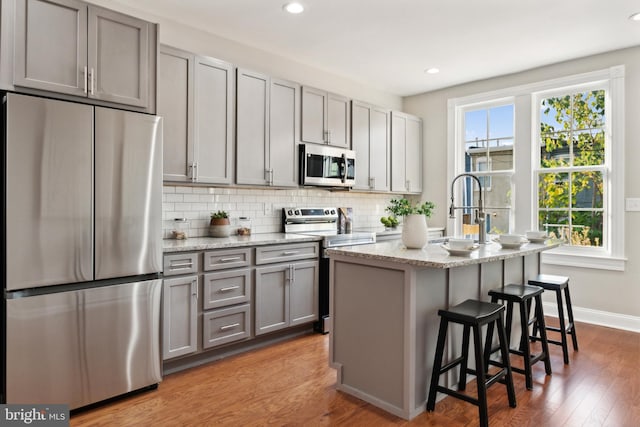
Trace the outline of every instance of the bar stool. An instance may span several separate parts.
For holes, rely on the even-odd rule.
[[[536,286],[510,284],[503,287],[489,291],[493,304],[500,300],[507,302],[506,328],[507,341],[510,353],[523,357],[524,369],[512,367],[512,370],[525,375],[526,388],[532,391],[532,365],[541,360],[544,361],[546,375],[552,375],[541,297],[544,288]],[[514,302],[519,304],[521,335],[519,350],[510,348],[510,338],[512,326],[513,308]],[[540,353],[531,355],[530,343],[532,338],[529,334],[529,327],[532,323],[540,329],[542,348]],[[488,336],[486,348],[489,348],[489,354],[486,358],[485,364],[497,364],[490,357],[498,348],[492,348]],[[535,299],[535,315],[529,320],[531,304]],[[491,332],[491,324],[487,333]]]
[[[578,351],[578,346],[575,328],[571,301],[568,283],[569,283],[569,278],[565,276],[561,276],[544,274],[540,274],[535,279],[531,279],[527,282],[532,285],[539,286],[548,291],[554,291],[556,295],[558,315],[560,327],[546,326],[546,330],[560,333],[561,341],[553,340],[548,340],[548,342],[562,347],[563,352],[564,364],[569,364],[568,348],[567,343],[567,334],[571,334],[574,351]],[[565,323],[562,296],[563,289],[565,298],[568,318],[569,322],[567,326]],[[533,328],[533,339],[538,340],[536,327]]]
[[[508,347],[503,320],[504,306],[470,299],[447,310],[439,310],[438,313],[441,318],[434,363],[427,403],[427,411],[433,411],[435,407],[436,395],[438,391],[473,404],[479,407],[479,413],[480,425],[484,427],[488,426],[487,398],[486,393],[488,387],[501,380],[506,385],[510,407],[516,407],[516,398],[512,378],[512,374],[508,354]],[[485,325],[492,329],[488,340],[493,339],[493,324],[497,324],[498,335],[503,364],[498,365],[501,369],[493,375],[488,375],[487,370],[488,366],[484,361],[484,354],[481,337],[481,327]],[[443,366],[442,362],[447,331],[449,322],[463,325],[462,355]],[[446,387],[439,385],[439,376],[446,372],[460,364],[460,372],[458,384],[458,391],[465,391],[467,374],[476,375],[477,387],[477,399]],[[470,329],[473,329],[476,370],[467,368]]]

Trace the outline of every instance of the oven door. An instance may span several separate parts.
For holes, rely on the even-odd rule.
[[[353,151],[329,147],[306,144],[300,144],[300,168],[301,184],[306,185],[348,187],[354,185],[355,179],[355,154]]]

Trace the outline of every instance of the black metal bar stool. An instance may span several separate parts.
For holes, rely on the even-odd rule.
[[[480,426],[488,426],[487,398],[486,393],[487,388],[496,382],[502,380],[506,385],[510,407],[516,407],[516,398],[512,378],[512,374],[508,354],[508,347],[503,319],[504,305],[474,300],[467,300],[447,310],[439,310],[438,313],[441,318],[434,363],[427,403],[427,411],[434,411],[437,392],[441,392],[473,404],[479,407]],[[481,338],[481,327],[488,324],[492,335],[487,338],[490,342],[493,337],[493,327],[496,323],[502,358],[505,364],[494,365],[501,368],[496,374],[488,375],[488,366],[484,360],[483,342]],[[449,322],[463,325],[462,355],[443,366],[442,362],[448,326]],[[458,391],[465,391],[467,374],[476,375],[477,387],[477,399],[446,387],[439,385],[439,376],[446,372],[460,364],[460,372],[458,384]],[[470,329],[473,329],[476,370],[467,368]]]
[[[489,291],[493,304],[499,300],[506,301],[507,305],[506,334],[510,353],[523,357],[524,369],[512,367],[512,370],[525,375],[526,386],[527,390],[532,390],[532,365],[541,360],[544,361],[546,375],[552,375],[541,296],[543,292],[543,288],[535,286],[510,284],[503,287]],[[511,349],[510,344],[510,338],[512,326],[513,308],[513,303],[519,303],[521,337],[519,349]],[[540,330],[540,340],[542,344],[542,352],[535,354],[531,354],[530,343],[532,339],[529,333],[529,327],[532,324]],[[485,363],[490,364],[498,363],[490,359],[490,355],[498,349],[492,347],[488,336],[486,346],[488,353]],[[535,315],[529,320],[531,304],[535,299]],[[491,324],[488,332],[491,332]]]
[[[564,363],[569,364],[568,348],[567,341],[567,334],[571,334],[574,351],[578,351],[578,346],[575,328],[571,301],[568,283],[569,283],[569,278],[565,276],[561,276],[544,274],[540,274],[534,279],[528,281],[529,284],[541,287],[546,290],[555,292],[556,296],[559,322],[560,327],[546,326],[546,331],[560,332],[561,341],[553,340],[548,340],[548,342],[562,347],[563,353]],[[565,298],[568,320],[568,324],[565,324],[562,296],[563,290]],[[535,326],[533,332],[534,339],[539,340]]]

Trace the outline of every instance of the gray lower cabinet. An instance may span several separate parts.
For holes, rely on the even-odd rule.
[[[297,187],[297,147],[299,131],[299,121],[300,103],[299,98],[300,86],[296,83],[275,79],[263,74],[239,68],[237,72],[236,156],[236,183],[240,184]]]
[[[161,45],[158,63],[158,114],[164,118],[164,150],[163,179],[167,181],[186,181],[215,184],[231,184],[233,176],[232,168],[233,146],[233,65],[211,58],[201,57],[185,51]]]
[[[299,261],[294,263],[260,267],[256,267],[255,300],[255,336],[297,325],[317,320],[318,314],[318,261]]]
[[[81,97],[105,102],[131,106],[146,112],[155,112],[155,75],[157,28],[155,24],[76,0],[16,0],[15,6],[14,61],[13,83],[18,89],[22,87]]]
[[[195,274],[178,278],[164,279],[163,288],[163,360],[165,360],[192,353],[197,352],[197,327],[198,311],[197,307],[198,289],[198,278]]]

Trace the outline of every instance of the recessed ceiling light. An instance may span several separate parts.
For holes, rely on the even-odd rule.
[[[633,14],[628,18],[631,20],[636,21],[640,21],[640,12],[638,12]]]
[[[440,70],[437,68],[434,67],[426,69],[423,71],[428,74],[435,74],[439,73]]]
[[[283,6],[283,9],[288,12],[292,14],[298,14],[303,12],[304,8],[302,4],[295,2],[291,2],[293,3],[288,3]]]

